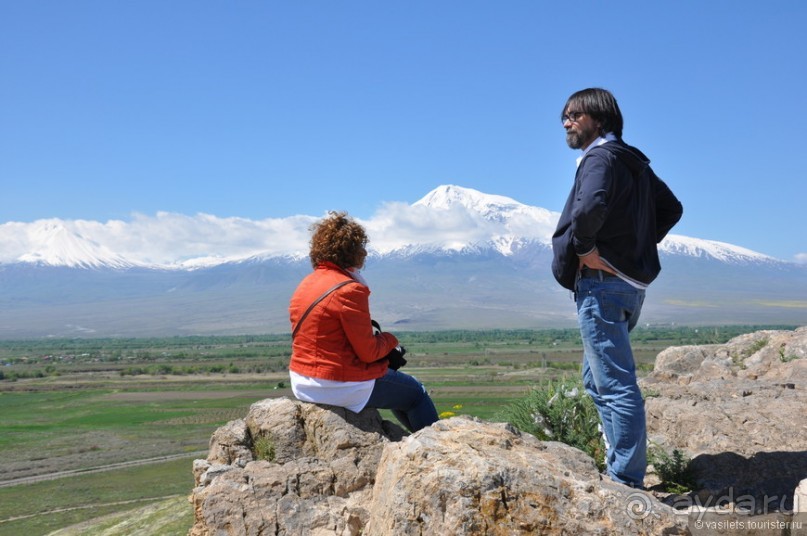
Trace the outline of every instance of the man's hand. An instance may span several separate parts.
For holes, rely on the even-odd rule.
[[[601,270],[608,273],[614,274],[613,269],[603,262],[596,247],[591,253],[583,256],[579,256],[579,269],[581,270],[585,267],[596,270]]]

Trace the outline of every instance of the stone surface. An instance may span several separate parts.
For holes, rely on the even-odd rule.
[[[792,512],[799,507],[798,488],[807,476],[807,420],[803,409],[807,406],[807,327],[791,331],[761,331],[737,337],[722,345],[677,347],[668,349],[658,355],[654,372],[641,381],[646,398],[649,439],[669,450],[680,449],[691,457],[696,490],[685,496],[672,497],[670,503],[681,511],[690,510],[690,527],[696,535],[807,535],[807,515]]]
[[[232,421],[214,434],[208,459],[193,464],[197,485],[191,498],[196,518],[191,536],[222,534],[354,535],[425,534],[686,534],[686,519],[649,494],[602,480],[593,461],[582,452],[557,442],[542,442],[505,425],[463,417],[445,420],[406,438],[398,426],[382,420],[376,410],[367,410],[357,415],[343,409],[307,404],[283,398],[254,403],[244,421]],[[248,457],[244,452],[264,437],[273,442],[273,460],[258,460],[253,450]]]
[[[793,493],[799,482],[807,476],[807,420],[804,409],[807,405],[807,327],[792,331],[761,331],[737,337],[723,345],[674,347],[659,353],[653,373],[641,381],[646,400],[649,439],[670,451],[677,448],[692,457],[700,498],[754,496],[758,506],[766,501],[791,509]]]
[[[807,514],[807,479],[803,479],[798,486],[795,491],[794,504],[795,505],[794,509],[795,511],[803,514]]]
[[[196,519],[191,535],[226,534],[240,535],[263,534],[313,535],[320,534],[359,534],[367,519],[366,505],[370,499],[378,463],[385,443],[400,440],[404,433],[400,427],[382,420],[377,410],[366,410],[358,414],[339,408],[303,403],[283,398],[264,400],[253,404],[244,420],[230,422],[215,432],[212,438],[208,458],[194,463],[196,486],[191,497]],[[262,444],[264,454],[272,459],[258,459],[262,449],[255,446]]]
[[[521,434],[506,425],[486,422],[466,417],[456,417],[433,425],[399,442],[386,445],[375,485],[365,535],[476,534],[686,534],[686,516],[679,520],[672,509],[656,501],[652,495],[601,479],[593,460],[580,451],[560,443],[540,441],[531,436]]]

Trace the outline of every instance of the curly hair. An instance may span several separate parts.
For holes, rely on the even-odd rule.
[[[363,266],[366,255],[365,247],[369,240],[363,227],[348,216],[346,212],[338,212],[330,211],[329,216],[311,226],[312,235],[309,255],[312,266],[316,268],[320,263],[329,261],[344,269]]]

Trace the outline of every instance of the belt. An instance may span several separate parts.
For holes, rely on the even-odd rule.
[[[608,278],[618,278],[618,276],[609,272],[601,270],[584,267],[581,271],[581,277],[588,278],[596,278],[601,280]]]

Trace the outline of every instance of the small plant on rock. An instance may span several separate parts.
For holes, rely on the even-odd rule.
[[[263,435],[258,437],[254,442],[254,452],[256,459],[264,461],[274,461],[276,453],[275,452],[275,446],[272,440],[267,436]]]
[[[779,355],[781,362],[786,363],[797,359],[800,358],[796,355],[791,354],[789,355],[786,354],[784,348],[780,348],[779,351]]]
[[[748,348],[743,351],[743,357],[749,357],[756,353],[763,348],[768,344],[769,340],[768,338],[763,338],[755,342]]]
[[[562,379],[548,382],[538,388],[533,389],[526,397],[513,403],[504,409],[501,418],[523,432],[529,433],[543,440],[560,441],[581,450],[593,458],[600,469],[604,468],[605,447],[599,427],[600,419],[594,403],[584,390],[581,381],[577,380]]]
[[[769,340],[767,337],[756,341],[748,347],[744,349],[739,353],[733,353],[731,357],[734,364],[744,370],[746,367],[745,360],[753,355],[762,349],[768,344]]]
[[[648,449],[648,462],[653,465],[654,469],[661,481],[661,487],[663,491],[671,493],[682,494],[686,493],[695,488],[695,484],[694,475],[691,466],[691,459],[683,452],[675,448],[670,455],[663,448],[656,444],[652,444]]]

